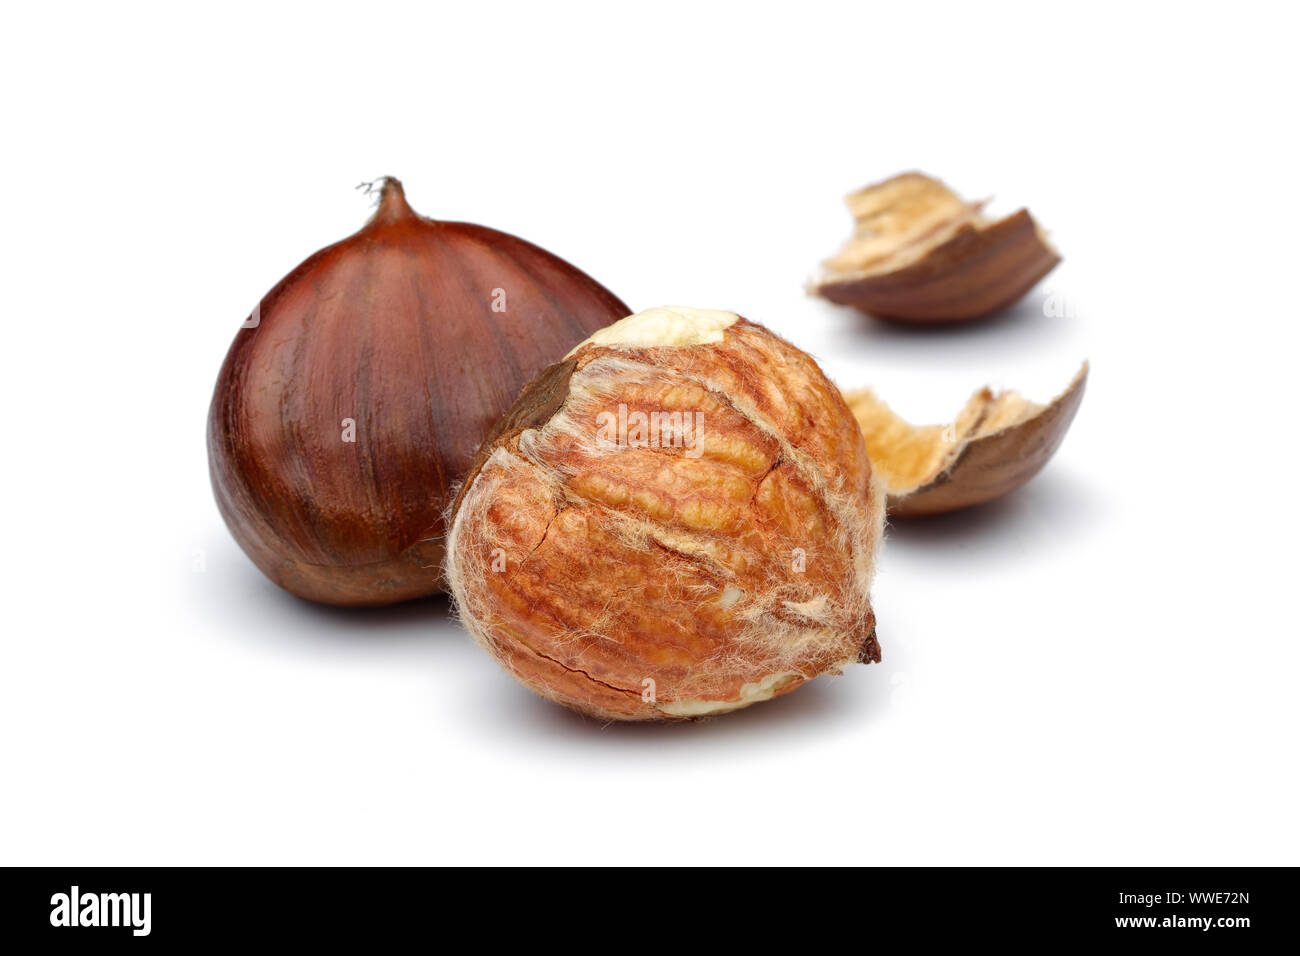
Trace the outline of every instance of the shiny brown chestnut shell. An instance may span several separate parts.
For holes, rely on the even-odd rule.
[[[525,384],[593,332],[631,312],[617,297],[575,267],[527,241],[483,226],[426,219],[409,208],[399,181],[388,178],[373,218],[358,233],[311,256],[275,286],[238,332],[220,371],[209,413],[208,442],[211,477],[219,509],[239,545],[276,584],[301,597],[335,605],[381,605],[440,592],[445,507],[482,441]]]

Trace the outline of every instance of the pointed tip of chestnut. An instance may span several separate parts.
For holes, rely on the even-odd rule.
[[[379,203],[376,211],[370,221],[371,225],[388,223],[409,218],[417,218],[417,215],[407,202],[401,181],[392,176],[384,176],[382,180]]]

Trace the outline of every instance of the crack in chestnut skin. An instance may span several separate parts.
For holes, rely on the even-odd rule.
[[[209,411],[208,442],[211,479],[220,512],[240,546],[274,583],[307,600],[350,606],[387,604],[440,592],[445,505],[484,440],[527,382],[591,333],[630,313],[625,304],[593,279],[552,254],[522,239],[479,225],[431,220],[418,216],[406,202],[399,182],[389,178],[372,221],[353,236],[313,254],[274,287],[260,303],[257,322],[238,331],[220,372]],[[352,420],[354,441],[344,441],[347,419]]]

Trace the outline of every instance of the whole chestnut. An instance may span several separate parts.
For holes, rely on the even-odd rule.
[[[303,598],[336,605],[379,605],[439,592],[445,512],[451,489],[466,474],[480,443],[529,380],[588,335],[630,311],[616,296],[573,266],[527,241],[483,226],[422,218],[411,209],[396,178],[384,179],[377,211],[358,233],[311,256],[278,283],[238,331],[219,374],[209,413],[208,440],[211,479],[220,511],[239,545],[276,584]]]

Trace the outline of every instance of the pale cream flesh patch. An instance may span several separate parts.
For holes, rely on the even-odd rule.
[[[840,251],[824,263],[824,282],[839,282],[894,272],[921,259],[931,250],[950,239],[963,225],[985,226],[988,222],[980,214],[982,203],[965,201],[940,181],[918,173],[908,173],[858,191],[846,197],[846,203],[855,219],[855,233]]]
[[[726,329],[738,321],[739,316],[732,312],[675,306],[664,306],[643,311],[624,318],[596,332],[568,353],[567,358],[589,344],[610,347],[677,347],[716,343],[722,341]]]
[[[685,717],[695,717],[721,714],[744,708],[772,698],[787,682],[800,678],[796,672],[782,672],[766,676],[757,682],[744,684],[741,689],[739,699],[734,701],[725,701],[690,699],[667,702],[658,705],[661,711],[672,716]]]

